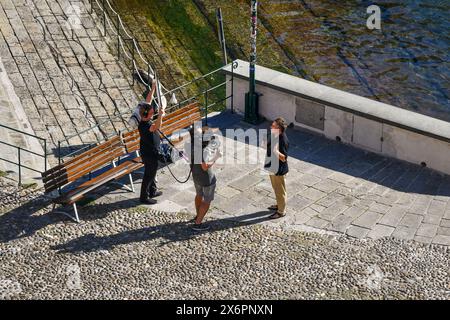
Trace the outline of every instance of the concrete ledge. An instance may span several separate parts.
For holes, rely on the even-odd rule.
[[[325,105],[360,116],[364,118],[387,124],[431,137],[448,142],[450,142],[450,123],[424,115],[363,97],[316,83],[260,66],[256,66],[256,78],[257,84],[261,85],[292,95],[316,102]],[[248,80],[249,76],[249,63],[241,60],[236,60],[238,67],[234,71],[234,76],[243,79]],[[225,73],[231,75],[231,66],[228,66],[223,69]]]
[[[262,94],[259,105],[259,114],[270,120],[281,116],[294,126],[321,134],[331,139],[336,139],[360,148],[417,164],[424,165],[450,175],[450,123],[417,113],[329,87],[263,67],[257,66],[256,76],[257,84],[256,91]],[[248,62],[237,60],[238,66],[233,72],[234,77],[233,86],[228,81],[227,88],[227,97],[233,89],[233,109],[238,113],[244,114],[245,108],[245,94],[248,90],[248,82],[249,66]],[[232,76],[231,65],[223,69],[228,79]],[[227,108],[231,108],[231,100],[227,100]]]

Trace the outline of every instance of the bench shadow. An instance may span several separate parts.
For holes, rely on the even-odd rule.
[[[321,177],[328,173],[322,169],[327,169],[353,177],[363,179],[401,192],[450,197],[450,176],[422,166],[391,158],[336,141],[331,140],[319,134],[303,130],[288,128],[286,132],[290,142],[289,157],[317,167],[303,171]],[[256,126],[244,123],[241,116],[228,111],[224,111],[208,118],[208,126],[219,128],[225,137],[226,129],[240,128],[246,130],[250,128],[261,129],[268,129],[271,123],[267,121]],[[290,168],[300,168],[303,173],[302,163],[291,161]],[[255,147],[257,144],[245,138],[238,141]]]
[[[11,210],[0,215],[0,242],[5,243],[14,240],[34,235],[38,230],[42,229],[51,224],[59,222],[65,219],[63,216],[44,214],[36,215],[37,212],[47,207],[51,206],[51,201],[40,195],[39,197],[29,201]]]
[[[63,211],[73,216],[73,208],[69,205],[62,206],[58,205],[52,210],[53,203],[49,197],[41,195],[38,197],[26,202],[15,208],[0,215],[0,243],[4,243],[18,239],[28,237],[33,235],[38,231],[49,225],[62,222],[67,223],[74,223],[67,217],[59,212]],[[123,186],[130,186],[128,175],[116,180],[113,180],[88,193],[89,194],[77,203],[78,210],[82,221],[86,221],[99,220],[106,217],[109,211],[107,207],[94,213],[91,209],[96,206],[95,202],[114,191],[116,195],[124,195],[131,198],[121,202],[110,203],[110,207],[127,208],[139,205],[137,190],[134,194]],[[142,168],[132,173],[135,187],[140,184],[144,169]],[[80,184],[88,180],[87,176],[78,181],[63,188],[64,191],[70,190]],[[106,166],[93,173],[92,178],[111,168]],[[50,209],[44,214],[35,214],[39,211],[46,208]],[[165,165],[160,165],[161,170]],[[118,193],[119,189],[122,192]]]
[[[146,227],[106,236],[98,236],[92,233],[72,240],[66,243],[51,247],[51,249],[63,253],[92,252],[102,250],[111,250],[116,246],[154,240],[160,238],[165,241],[158,246],[163,246],[175,242],[187,241],[205,233],[212,233],[224,230],[257,224],[267,220],[271,212],[267,211],[261,211],[237,217],[214,220],[207,222],[212,227],[207,231],[199,232],[191,230],[191,222],[187,221],[182,221],[178,222]]]
[[[64,211],[72,216],[73,212],[72,206],[68,205],[62,206],[58,205],[52,210],[53,203],[50,198],[41,195],[36,198],[26,202],[15,208],[0,215],[0,243],[4,243],[15,240],[32,236],[38,231],[49,225],[59,223],[74,223],[69,218],[59,212]],[[124,193],[132,193],[118,184],[114,184],[110,182],[97,189],[92,192],[83,200],[77,203],[78,208],[80,215],[82,221],[88,221],[99,220],[105,218],[111,210],[105,207],[106,210],[94,212],[90,209],[96,206],[91,204],[110,192],[122,189]],[[111,203],[109,207],[125,208],[138,205],[138,196],[135,196],[136,199],[130,199],[123,202]],[[124,177],[116,181],[127,184],[128,180]],[[41,214],[37,214],[40,210],[48,208],[48,212]]]

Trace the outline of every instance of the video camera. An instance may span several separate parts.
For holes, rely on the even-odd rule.
[[[204,134],[204,137],[202,143],[202,149],[208,148],[215,151],[216,150],[220,148],[221,143],[219,139],[219,136],[215,134]]]

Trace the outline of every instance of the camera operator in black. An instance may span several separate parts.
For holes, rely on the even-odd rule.
[[[157,190],[155,179],[158,167],[158,156],[161,142],[158,130],[160,129],[165,111],[163,107],[159,111],[158,116],[156,121],[152,121],[157,109],[155,103],[154,105],[153,97],[156,90],[156,79],[152,83],[152,87],[146,98],[145,102],[140,104],[140,120],[138,128],[140,135],[140,150],[141,156],[145,169],[141,189],[140,198],[140,202],[146,204],[154,204],[158,201],[152,198],[162,195],[162,192]]]

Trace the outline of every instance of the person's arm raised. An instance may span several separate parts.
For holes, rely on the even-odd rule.
[[[162,125],[162,121],[165,114],[165,113],[164,109],[161,109],[158,114],[158,117],[155,123],[151,126],[150,131],[153,132],[160,129]]]
[[[162,124],[163,117],[165,116],[165,109],[163,106],[161,101],[159,101],[160,105],[160,109],[158,111],[158,117],[155,123],[150,127],[150,131],[153,132],[158,130],[161,128]],[[156,83],[156,81],[153,82]],[[156,86],[155,87],[156,89]],[[153,91],[153,88],[152,89]]]
[[[153,100],[154,95],[156,91],[156,82],[157,82],[155,78],[152,82],[152,86],[151,89],[147,95],[146,100],[147,104],[148,102],[150,105]]]

